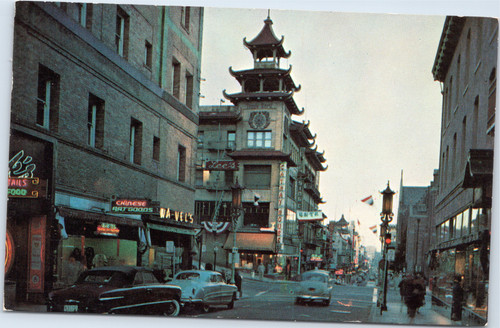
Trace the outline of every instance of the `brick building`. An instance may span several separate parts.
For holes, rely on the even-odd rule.
[[[272,20],[268,17],[261,32],[251,41],[244,40],[244,44],[253,55],[254,67],[247,70],[235,71],[230,67],[230,74],[241,84],[241,92],[229,94],[222,92],[233,105],[203,106],[200,110],[199,140],[196,167],[196,215],[200,217],[206,229],[203,243],[207,250],[201,261],[227,266],[229,253],[234,246],[233,233],[237,232],[236,245],[239,255],[237,266],[249,269],[256,269],[259,263],[265,264],[271,273],[276,267],[279,272],[290,261],[293,273],[298,272],[299,264],[305,267],[311,260],[317,261],[314,255],[322,253],[326,235],[321,222],[325,217],[317,206],[323,202],[318,190],[320,172],[326,170],[324,156],[314,148],[315,139],[308,127],[308,123],[294,120],[293,116],[300,116],[303,112],[294,101],[293,95],[300,90],[291,77],[291,67],[284,69],[280,67],[280,59],[291,55],[283,49],[283,39],[277,39],[272,28]],[[234,230],[232,226],[231,186],[237,182],[244,187],[242,196],[244,212]]]
[[[6,277],[6,307],[25,300],[42,301],[48,290],[68,284],[65,262],[72,253],[88,267],[105,264],[141,264],[164,270],[168,275],[178,268],[190,267],[195,236],[199,231],[199,225],[194,218],[194,155],[197,142],[198,102],[203,13],[203,8],[69,3],[19,2],[16,7],[14,31],[13,78],[9,175],[9,194],[7,228],[9,260]],[[174,242],[175,249],[172,254],[165,254],[166,241]]]

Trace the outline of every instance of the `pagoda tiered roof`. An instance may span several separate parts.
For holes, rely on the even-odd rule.
[[[300,85],[297,86],[294,82],[290,74],[293,67],[290,64],[289,69],[273,68],[257,68],[245,70],[238,71],[234,71],[230,66],[229,71],[232,76],[235,77],[240,84],[240,86],[244,80],[247,84],[253,77],[257,78],[276,77],[278,78],[283,77],[284,85],[285,83],[286,90],[300,91],[301,87]]]
[[[310,120],[306,124],[304,120],[303,122],[292,121],[290,128],[290,133],[295,142],[300,146],[303,147],[311,148],[315,143],[316,134],[312,135],[311,131],[309,129]]]
[[[284,92],[243,92],[231,94],[227,94],[225,89],[223,90],[223,94],[225,98],[229,100],[235,105],[242,101],[284,101],[285,104],[290,113],[296,115],[301,115],[303,112],[303,108],[301,111],[298,107],[293,98],[294,91]]]
[[[243,41],[243,42],[246,47],[253,52],[253,51],[257,50],[256,57],[259,59],[272,57],[274,56],[274,52],[276,49],[276,57],[287,58],[291,55],[291,51],[287,52],[283,49],[284,35],[279,40],[274,33],[272,26],[273,23],[269,16],[268,18],[264,21],[265,25],[260,32],[254,39],[249,42],[246,41],[246,36]]]
[[[325,171],[328,167],[328,165],[324,167],[322,163],[326,163],[326,159],[324,157],[324,152],[321,152],[323,153],[317,151],[317,146],[313,149],[307,149],[305,150],[305,154],[311,164],[315,170],[321,171]]]

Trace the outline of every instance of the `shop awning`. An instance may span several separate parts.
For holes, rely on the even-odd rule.
[[[141,227],[143,226],[142,220],[131,218],[116,216],[103,213],[88,211],[80,210],[64,207],[59,206],[57,209],[62,217],[76,219],[93,221],[100,222],[104,222],[130,226]]]
[[[201,229],[193,229],[163,225],[151,223],[149,223],[147,224],[150,229],[153,229],[161,231],[176,233],[180,234],[191,235],[195,236],[199,233]]]
[[[239,251],[266,252],[270,252],[274,253],[276,250],[276,239],[274,233],[236,233],[236,246]],[[225,243],[223,248],[227,250],[231,250],[234,246],[233,233],[230,233]]]
[[[470,149],[465,171],[464,178],[462,185],[463,188],[474,188],[481,187],[488,183],[492,183],[493,173],[493,149]]]

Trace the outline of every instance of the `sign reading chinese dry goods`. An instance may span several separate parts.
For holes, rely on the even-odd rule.
[[[148,200],[142,199],[117,199],[111,202],[111,212],[115,213],[130,214],[151,214],[158,213],[158,206],[154,203]]]
[[[206,170],[215,171],[234,171],[238,170],[238,163],[235,161],[221,160],[217,160],[219,161],[207,161],[205,162],[205,166]]]

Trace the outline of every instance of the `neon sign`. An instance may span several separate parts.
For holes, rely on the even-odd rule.
[[[24,150],[21,150],[9,160],[9,177],[15,177],[22,178],[20,177],[29,178],[33,178],[35,169],[36,169],[36,164],[32,163],[33,157],[24,154]]]
[[[165,219],[172,219],[179,222],[194,223],[194,219],[192,214],[187,212],[175,211],[168,208],[160,208],[160,218]]]
[[[42,197],[46,195],[46,181],[38,178],[26,178],[12,177],[8,179],[8,197],[15,198],[38,198]]]
[[[97,226],[96,233],[97,234],[107,236],[118,236],[120,230],[121,229],[117,228],[116,224],[108,223],[101,223]]]
[[[113,201],[112,200],[111,208],[111,212],[117,213],[130,214],[150,214],[157,213],[157,207],[151,201],[143,199],[118,199]]]

